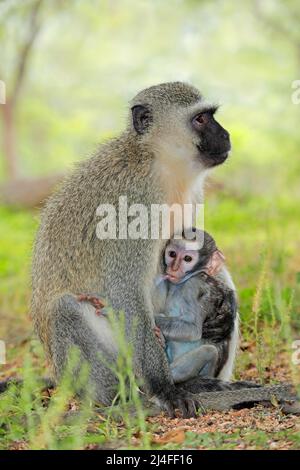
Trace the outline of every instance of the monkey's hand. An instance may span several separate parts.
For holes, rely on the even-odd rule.
[[[155,326],[154,329],[154,333],[163,349],[167,348],[166,347],[166,342],[164,337],[162,333],[160,328],[157,326]]]
[[[104,316],[108,313],[107,312],[103,310],[104,306],[104,304],[102,300],[98,297],[93,295],[83,294],[81,294],[77,296],[77,299],[80,301],[85,301],[89,303],[96,309],[95,311],[96,315],[100,316]]]
[[[213,253],[208,262],[205,268],[205,272],[206,271],[208,275],[213,276],[217,275],[220,271],[224,265],[225,261],[225,257],[222,252],[218,249],[216,249]]]

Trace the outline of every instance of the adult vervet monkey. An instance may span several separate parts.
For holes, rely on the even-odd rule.
[[[116,393],[117,379],[105,364],[116,359],[118,348],[106,318],[96,316],[92,305],[77,298],[77,294],[101,293],[108,300],[115,311],[124,310],[126,318],[126,333],[134,345],[134,370],[137,377],[142,378],[145,390],[172,416],[178,407],[185,416],[194,416],[198,403],[189,390],[188,382],[181,388],[174,386],[165,354],[154,335],[154,321],[151,303],[151,287],[165,241],[153,239],[101,239],[96,238],[97,208],[100,204],[111,204],[118,208],[119,197],[126,195],[129,204],[140,203],[146,206],[150,215],[150,204],[194,203],[202,195],[204,179],[209,170],[225,161],[230,150],[229,133],[213,118],[216,108],[207,104],[197,89],[185,83],[176,82],[157,85],[141,91],[132,101],[126,130],[118,137],[101,146],[96,155],[80,164],[56,194],[50,198],[44,209],[34,248],[32,275],[32,311],[35,327],[44,346],[56,379],[62,374],[70,345],[76,345],[90,366],[90,380],[95,386],[96,399],[105,404],[110,405]],[[229,389],[229,385],[215,379],[198,378],[190,389],[194,392]],[[106,360],[102,363],[99,356]]]

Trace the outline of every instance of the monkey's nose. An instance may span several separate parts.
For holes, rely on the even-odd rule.
[[[176,272],[176,270],[177,272],[180,266],[180,261],[175,260],[175,261],[172,266],[172,271]]]

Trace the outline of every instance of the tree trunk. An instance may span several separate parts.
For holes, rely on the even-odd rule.
[[[12,179],[0,185],[0,204],[12,207],[21,208],[39,208],[65,177],[65,174],[55,174],[49,176],[33,178],[22,178]]]
[[[11,180],[16,178],[18,174],[18,164],[16,144],[16,138],[15,115],[15,105],[9,100],[7,100],[6,104],[0,106],[2,116],[3,126],[3,151],[5,166],[6,175],[8,180]]]

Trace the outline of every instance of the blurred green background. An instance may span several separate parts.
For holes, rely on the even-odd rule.
[[[206,229],[212,232],[225,253],[240,294],[243,336],[257,342],[262,334],[264,343],[269,342],[277,327],[287,351],[291,346],[291,341],[299,336],[300,291],[299,286],[300,256],[299,186],[300,164],[300,105],[292,103],[293,82],[300,78],[300,5],[298,1],[249,1],[154,0],[20,1],[0,1],[0,79],[6,83],[7,103],[0,105],[0,178],[3,198],[0,208],[0,335],[10,345],[18,344],[32,330],[27,310],[30,293],[30,259],[32,242],[39,218],[39,209],[26,208],[27,191],[16,204],[4,203],[8,183],[14,196],[26,181],[30,181],[27,192],[32,193],[40,177],[46,177],[70,170],[75,161],[88,157],[103,140],[118,133],[125,125],[127,101],[140,89],[159,82],[174,80],[188,81],[200,88],[207,98],[222,105],[218,114],[220,122],[231,132],[233,147],[231,158],[224,165],[216,170],[208,185],[206,201]]]

